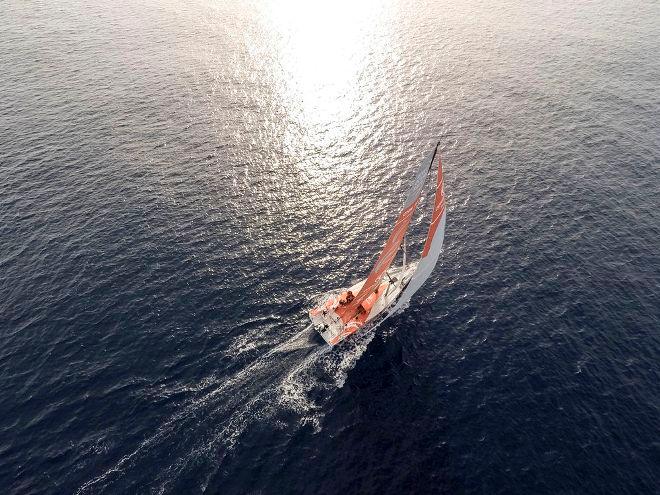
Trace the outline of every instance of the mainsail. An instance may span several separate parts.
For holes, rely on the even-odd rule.
[[[419,201],[423,187],[437,152],[439,142],[431,154],[422,162],[408,191],[403,208],[387,241],[375,264],[362,287],[351,303],[347,305],[341,319],[346,322],[353,318],[357,312],[360,304],[372,293],[376,290],[383,276],[392,263],[400,247],[409,225],[410,221]],[[440,200],[444,212],[444,196]],[[436,209],[439,203],[436,195]],[[441,181],[441,172],[439,172],[439,181]],[[432,249],[428,237],[429,249]],[[430,238],[434,236],[429,231]],[[440,191],[442,186],[440,182]]]
[[[431,222],[422,253],[422,256],[410,281],[400,296],[396,304],[390,313],[393,314],[407,304],[412,296],[423,284],[428,278],[432,272],[438,260],[442,248],[444,237],[446,218],[446,211],[442,164],[441,158],[439,160],[437,182],[434,206]]]

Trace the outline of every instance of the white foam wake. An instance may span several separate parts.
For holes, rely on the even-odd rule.
[[[316,430],[320,429],[323,416],[323,405],[332,392],[344,385],[347,376],[374,336],[373,332],[358,333],[337,347],[331,348],[312,339],[314,331],[308,326],[278,344],[229,377],[207,379],[197,387],[201,394],[190,399],[151,436],[144,440],[135,450],[124,456],[111,467],[79,488],[76,494],[97,493],[112,489],[116,482],[121,484],[126,476],[133,478],[143,476],[141,467],[151,465],[150,459],[159,457],[164,450],[173,459],[165,469],[160,468],[150,481],[160,493],[165,491],[182,476],[191,465],[199,466],[201,458],[208,467],[202,489],[220,468],[228,453],[235,448],[242,433],[251,425],[271,420],[278,411],[291,411],[301,425],[311,423]],[[255,350],[239,338],[228,352],[238,355]]]

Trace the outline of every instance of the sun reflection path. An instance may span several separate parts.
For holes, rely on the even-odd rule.
[[[372,0],[362,1],[342,0],[331,2],[292,0],[282,2],[273,0],[265,8],[266,29],[272,40],[273,59],[281,103],[289,119],[283,137],[285,152],[299,156],[328,149],[349,138],[363,106],[369,104],[370,94],[376,85],[373,80],[383,75],[371,67],[379,61],[379,55],[387,50],[383,27],[391,25],[387,20],[390,4]]]

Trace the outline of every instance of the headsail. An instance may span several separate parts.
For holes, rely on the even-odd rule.
[[[362,287],[352,302],[347,305],[341,320],[347,321],[354,317],[360,304],[377,288],[381,279],[392,263],[401,245],[404,236],[407,230],[412,216],[420,199],[421,192],[437,152],[439,142],[432,153],[422,162],[408,191],[404,206],[386,243],[375,264]]]
[[[412,296],[423,284],[428,278],[432,272],[438,260],[443,243],[444,237],[446,218],[446,210],[442,164],[442,160],[439,158],[437,183],[435,195],[434,209],[426,240],[424,246],[421,259],[413,276],[399,298],[391,313],[392,314],[407,304]]]

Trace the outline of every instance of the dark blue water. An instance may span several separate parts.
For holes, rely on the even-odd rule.
[[[660,483],[660,8],[657,2],[631,1],[571,2],[342,2],[313,7],[306,2],[173,1],[46,3],[8,0],[0,10],[0,493],[383,493],[658,494]],[[415,166],[437,139],[441,139],[449,211],[444,252],[434,274],[404,313],[330,351],[306,331],[305,309],[312,295],[364,276],[387,235]],[[418,248],[429,214],[412,225]]]

